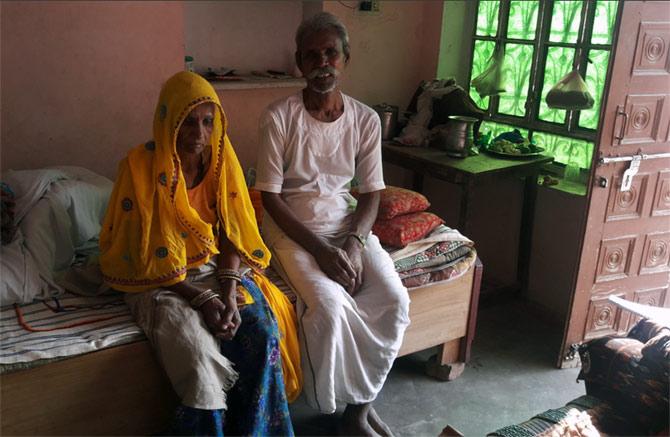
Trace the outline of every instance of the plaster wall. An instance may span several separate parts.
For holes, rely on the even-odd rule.
[[[303,17],[302,1],[226,1],[222,2],[204,1],[186,1],[184,5],[184,35],[186,54],[193,56],[196,72],[206,71],[207,67],[218,68],[223,67],[232,68],[241,73],[256,70],[264,71],[269,69],[291,73],[295,71],[294,52],[294,34]]]
[[[440,40],[439,55],[440,62],[437,68],[437,78],[442,78],[454,77],[459,85],[466,87],[469,75],[469,64],[468,60],[472,45],[472,27],[476,14],[477,2],[462,0],[443,1],[443,10],[442,15],[444,25],[440,27],[441,36]]]
[[[349,8],[340,2],[323,2],[323,9],[339,17],[348,29],[351,43],[351,61],[346,71],[342,84],[343,91],[369,105],[374,105],[384,102],[406,108],[421,79],[435,78],[439,45],[442,2],[420,1],[390,1],[381,2],[380,13],[366,13]]]
[[[2,169],[19,169],[55,165],[80,165],[110,177],[114,176],[117,163],[131,147],[151,137],[153,111],[162,83],[175,72],[183,69],[183,10],[181,2],[121,2],[37,1],[25,2],[1,1],[1,77],[2,99],[1,122]]]
[[[216,90],[229,123],[227,132],[243,168],[255,167],[258,147],[258,129],[260,116],[266,107],[274,101],[299,91],[301,88],[271,88],[267,89],[247,90]]]

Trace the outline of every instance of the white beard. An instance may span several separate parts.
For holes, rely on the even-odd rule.
[[[331,92],[335,90],[337,86],[337,82],[333,82],[327,89],[321,89],[316,87],[312,85],[309,85],[310,90],[317,93],[322,94],[326,94]]]

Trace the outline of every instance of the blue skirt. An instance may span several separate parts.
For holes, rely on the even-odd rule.
[[[254,303],[246,306],[240,310],[242,322],[234,338],[229,341],[221,341],[221,353],[230,360],[239,374],[239,379],[227,394],[227,410],[205,410],[192,408],[182,405],[178,407],[170,433],[172,435],[187,435],[210,436],[241,435],[262,436],[271,435],[294,436],[284,387],[279,346],[279,333],[275,319],[260,289],[251,279],[244,277],[241,283],[253,297]]]

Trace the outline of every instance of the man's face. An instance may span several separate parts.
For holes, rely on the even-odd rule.
[[[296,63],[306,79],[308,87],[313,91],[320,93],[329,93],[337,87],[339,75],[343,72],[348,61],[345,57],[343,50],[342,41],[334,30],[325,30],[309,34],[303,39],[300,50],[296,55]]]

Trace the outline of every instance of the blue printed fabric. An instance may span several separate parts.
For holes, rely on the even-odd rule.
[[[245,277],[241,283],[253,297],[254,303],[246,306],[240,310],[242,322],[233,341],[221,341],[222,353],[232,362],[239,373],[239,379],[228,393],[227,401],[228,411],[194,409],[183,405],[178,407],[170,435],[222,436],[227,435],[262,436],[275,435],[294,436],[283,380],[279,347],[279,333],[276,322],[266,301],[257,285],[251,280]]]

